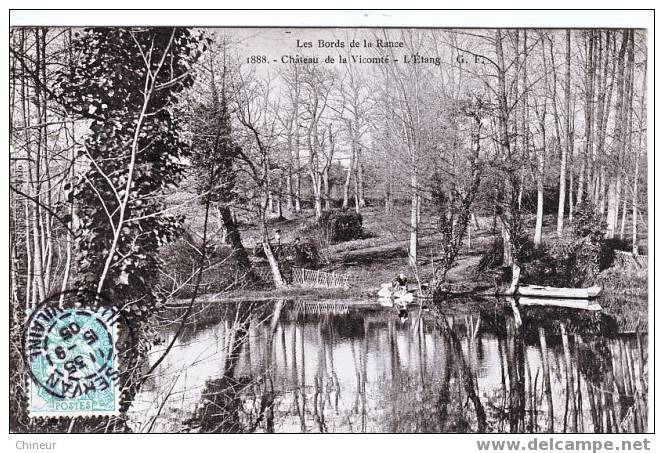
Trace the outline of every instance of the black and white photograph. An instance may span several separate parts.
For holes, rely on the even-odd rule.
[[[508,433],[530,435],[503,451],[526,450],[526,442],[542,434],[640,434],[636,443],[653,431],[653,229],[652,32],[645,26],[513,26],[265,26],[123,25],[47,25],[25,21],[9,27],[8,95],[9,432],[21,434],[220,433]]]

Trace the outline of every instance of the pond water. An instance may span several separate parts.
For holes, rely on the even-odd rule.
[[[474,304],[459,302],[442,309],[414,307],[406,313],[366,302],[344,301],[309,302],[298,301],[249,302],[200,307],[194,324],[184,329],[167,356],[136,397],[129,414],[131,427],[138,432],[619,432],[647,431],[648,364],[646,335],[637,332],[621,333],[627,329],[607,313],[565,308],[520,307],[517,317],[508,302],[496,300]],[[162,329],[165,342],[150,352],[151,363],[159,357],[177,329],[177,322]]]

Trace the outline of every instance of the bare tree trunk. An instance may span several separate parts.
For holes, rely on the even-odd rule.
[[[620,240],[624,240],[626,221],[628,206],[628,200],[627,196],[624,196],[623,199],[622,214],[620,232]]]
[[[317,136],[314,138],[311,137],[312,131],[309,132],[309,149],[310,153],[309,160],[310,160],[309,171],[312,184],[312,188],[314,199],[314,203],[315,219],[317,220],[321,219],[322,215],[322,178],[319,169],[317,142]]]
[[[359,191],[358,180],[355,176],[354,181],[355,188],[353,196],[354,196],[354,200],[355,212],[360,215],[360,208]]]
[[[590,180],[590,167],[588,163],[593,147],[593,131],[595,103],[594,99],[596,64],[596,56],[595,43],[596,39],[594,30],[590,30],[588,42],[586,62],[585,87],[585,143],[579,171],[579,178],[576,202],[577,206],[584,198],[584,184],[589,186]]]
[[[526,173],[525,166],[527,161],[529,161],[528,140],[529,135],[528,118],[528,96],[527,73],[527,57],[528,53],[527,46],[527,32],[524,28],[523,33],[523,59],[521,67],[521,101],[520,105],[521,127],[521,148],[522,164],[520,168],[520,179],[518,201],[518,208],[521,212],[524,185]],[[517,35],[518,38],[518,30]],[[517,48],[518,51],[518,43]]]
[[[292,184],[293,175],[292,172],[292,164],[289,164],[288,171],[285,178],[286,182],[286,208],[288,212],[292,212],[295,206],[293,189]]]
[[[606,173],[606,169],[604,165],[602,165],[600,171],[599,196],[599,211],[600,215],[604,215],[606,210],[607,200],[607,190]]]
[[[605,161],[602,159],[605,153],[606,133],[611,107],[611,100],[615,83],[616,63],[616,58],[611,58],[611,68],[609,72],[609,50],[614,57],[615,55],[615,32],[611,31],[606,31],[606,47],[604,65],[603,88],[600,95],[600,109],[601,115],[598,115],[598,138],[597,142],[596,155],[600,164],[600,171],[598,197],[598,212],[603,216],[606,208],[606,168]],[[611,77],[611,82],[608,81],[609,73]]]
[[[324,200],[324,204],[325,210],[329,211],[331,209],[330,194],[331,189],[330,185],[329,176],[329,166],[326,166],[323,172],[323,182]]]
[[[354,143],[351,143],[351,153],[349,165],[346,173],[346,177],[344,185],[343,194],[343,199],[342,208],[347,210],[349,203],[349,199],[351,180],[355,165],[356,159],[356,147]]]
[[[314,203],[315,219],[318,220],[322,218],[323,209],[322,202],[322,197],[321,182],[319,177],[312,177],[313,187]]]
[[[615,207],[613,225],[614,223],[614,237],[615,235],[615,231],[617,228],[618,223],[620,206],[623,195],[624,190],[623,189],[623,183],[622,185],[623,179],[619,173],[616,177],[616,194]]]
[[[25,198],[24,209],[25,234],[26,264],[26,274],[25,299],[27,308],[34,308],[34,301],[31,296],[32,294],[32,282],[33,268],[31,246],[30,219],[30,215],[29,202],[28,198]]]
[[[326,158],[325,166],[323,170],[323,184],[325,203],[325,208],[328,212],[332,208],[331,201],[331,194],[332,184],[330,180],[330,170],[333,166],[335,150],[335,143],[331,122],[328,126],[328,133],[329,151]]]
[[[362,208],[366,207],[365,195],[364,184],[364,169],[362,161],[362,151],[360,147],[358,147],[357,152],[357,161],[356,166],[358,186],[359,207]]]
[[[299,116],[300,102],[300,87],[299,70],[295,65],[293,68],[293,79],[290,84],[292,92],[291,100],[292,112],[290,112],[289,125],[290,132],[288,137],[291,154],[291,162],[295,169],[295,174],[290,173],[289,178],[294,176],[294,188],[291,186],[293,192],[293,203],[295,212],[299,213],[301,210],[301,183],[300,134],[300,120]]]
[[[602,205],[600,213],[603,215],[606,214],[606,222],[607,226],[606,237],[612,239],[615,235],[615,215],[618,203],[617,198],[617,177],[609,175],[606,190],[606,194],[601,203]],[[610,174],[611,170],[608,170]]]
[[[416,268],[417,262],[418,236],[419,223],[418,225],[418,194],[417,190],[418,178],[416,165],[417,164],[414,158],[413,161],[411,171],[411,184],[412,196],[411,200],[410,223],[409,257],[409,263],[412,268]]]
[[[568,206],[568,219],[571,224],[573,218],[574,204],[574,172],[571,170],[574,166],[570,159],[570,168],[569,175],[570,179],[569,183]]]
[[[559,190],[558,212],[557,223],[557,236],[561,237],[563,233],[566,190],[567,161],[567,157],[571,148],[571,136],[570,132],[571,112],[571,100],[570,96],[571,78],[571,32],[568,28],[566,32],[565,43],[565,66],[566,70],[565,75],[564,90],[565,104],[564,119],[565,123],[564,127],[565,139],[565,145],[562,150],[560,167]]]
[[[391,178],[389,176],[385,182],[384,189],[384,196],[385,198],[384,203],[385,203],[384,207],[385,213],[391,213],[393,209],[392,186],[391,182]]]
[[[298,171],[294,174],[295,180],[295,191],[294,195],[295,201],[295,210],[297,213],[301,212],[301,178],[299,169],[300,167],[300,155],[298,147],[299,147],[299,138],[296,142],[296,151],[295,156],[296,160],[295,160],[297,167]]]
[[[638,226],[637,228],[638,220],[638,216],[637,197],[638,191],[639,169],[640,151],[635,157],[635,166],[633,187],[632,206],[632,253],[637,254],[638,252],[638,230]]]
[[[502,35],[502,30],[496,30],[495,35],[495,46],[498,59],[498,65],[497,69],[498,77],[498,123],[502,157],[510,167],[512,164],[512,159],[508,129],[509,117],[506,83],[506,68],[504,58]],[[500,217],[501,221],[503,238],[503,265],[508,266],[513,264],[513,241],[511,229],[513,225],[515,212],[512,200],[515,195],[513,192],[518,189],[511,184],[509,178],[509,173],[505,178],[505,196],[508,200],[507,207]],[[510,168],[511,172],[515,169]]]
[[[281,219],[285,218],[283,216],[283,182],[281,178],[279,178],[278,190],[276,196],[276,210],[277,218],[281,220]]]
[[[17,224],[16,201],[13,194],[10,199],[10,283],[10,304],[12,316],[11,323],[17,323],[11,327],[18,326],[18,318],[21,308],[19,293],[19,259],[17,251],[17,235],[18,231]]]
[[[262,196],[261,209],[261,214],[259,217],[262,247],[268,262],[272,275],[274,284],[276,288],[281,288],[287,285],[286,284],[281,273],[278,262],[273,252],[272,247],[269,241],[269,236],[266,219],[266,216],[268,196],[267,192]]]
[[[26,196],[24,207],[25,221],[25,246],[27,263],[26,274],[26,284],[25,291],[26,307],[33,308],[37,301],[34,297],[34,285],[33,276],[37,275],[35,268],[32,247],[33,239],[31,233],[32,217],[30,200]],[[30,115],[28,99],[28,91],[25,74],[21,78],[21,110],[24,129],[24,139],[26,144],[31,143],[30,131],[29,127],[30,123]],[[24,172],[25,178],[25,191],[29,196],[33,192],[32,167],[34,161],[32,158],[26,162],[27,171]],[[20,50],[23,55],[25,52],[26,30],[21,28],[21,39]],[[27,154],[31,155],[29,146],[26,146]],[[26,72],[24,67],[23,72]]]
[[[538,162],[537,181],[537,205],[536,222],[534,238],[534,245],[540,245],[542,240],[543,207],[544,177],[545,164],[544,153],[544,147],[537,155]]]
[[[594,179],[593,202],[598,212],[599,210],[602,158],[605,130],[604,126],[605,108],[607,93],[607,86],[609,62],[608,58],[610,41],[610,32],[606,31],[606,44],[603,48],[602,33],[603,32],[599,31],[598,44],[599,42],[598,57],[599,62],[598,75],[598,85],[597,114],[595,124],[595,148],[593,152],[594,158]]]
[[[630,157],[634,152],[633,123],[634,74],[634,36],[632,31],[630,31],[630,39],[627,58],[628,72],[626,84],[627,95],[625,100],[624,113],[626,117],[626,137],[627,143],[623,147],[624,151],[628,150]],[[620,240],[624,239],[626,219],[626,215],[628,207],[628,203],[627,188],[629,184],[628,179],[627,172],[622,173],[622,164],[621,166],[621,189],[623,203],[622,212],[622,217],[620,231]],[[646,78],[644,71],[644,79]],[[623,159],[626,163],[627,159]]]
[[[41,76],[43,82],[41,87],[36,90],[40,91],[41,105],[41,122],[43,125],[43,154],[46,189],[46,198],[45,202],[48,207],[53,206],[52,194],[53,194],[52,180],[50,172],[50,166],[51,162],[48,144],[48,96],[48,92],[46,84],[48,80],[46,71],[47,59],[46,54],[47,28],[42,28],[40,40],[36,45],[41,46],[41,60],[40,64]],[[51,228],[53,220],[50,212],[45,212],[43,220],[43,231],[44,241],[43,245],[44,263],[44,281],[46,293],[50,292],[51,282],[52,263],[54,251],[52,228]]]
[[[634,178],[632,192],[632,253],[638,253],[637,233],[638,215],[638,193],[639,171],[641,154],[641,150],[644,143],[645,119],[646,112],[645,103],[645,99],[647,91],[647,68],[644,68],[644,72],[640,106],[640,110],[638,148],[635,157],[635,163]]]
[[[535,151],[537,159],[537,207],[535,231],[533,241],[535,245],[540,245],[542,241],[543,207],[544,195],[544,177],[547,140],[546,128],[547,104],[547,96],[544,96],[541,114],[536,103],[535,105],[536,115],[539,121],[540,133],[542,137],[541,148],[538,152],[535,146]],[[544,65],[544,81],[547,92],[549,88],[548,67],[546,56],[544,40],[541,38],[542,61]]]
[[[267,209],[271,216],[274,212],[274,197],[272,189],[272,183],[271,170],[270,166],[269,159],[266,159],[266,165],[267,167],[265,173],[265,184],[268,190],[267,195]]]
[[[37,128],[37,138],[36,155],[33,159],[28,146],[28,151],[31,158],[27,163],[28,171],[29,190],[28,194],[32,199],[36,201],[32,209],[28,209],[30,216],[26,225],[26,229],[32,230],[32,288],[32,295],[31,297],[33,305],[44,299],[45,293],[45,287],[43,278],[41,236],[39,225],[41,222],[40,205],[41,201],[40,196],[41,186],[40,182],[41,176],[40,170],[41,164],[41,128]],[[33,139],[30,135],[31,114],[29,101],[29,89],[25,76],[22,79],[22,111],[27,145],[31,143]],[[23,44],[25,44],[25,35],[23,32]]]
[[[617,64],[618,66],[616,78],[617,96],[615,107],[615,117],[613,138],[614,140],[610,158],[611,166],[609,169],[609,188],[606,220],[607,226],[606,238],[613,238],[615,234],[617,216],[619,191],[620,191],[618,173],[624,151],[625,141],[623,125],[625,116],[624,95],[625,82],[624,78],[625,62],[625,55],[630,33],[628,30],[622,30],[622,39]]]

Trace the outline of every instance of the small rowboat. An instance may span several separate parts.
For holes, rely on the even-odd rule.
[[[519,285],[516,293],[521,296],[540,298],[573,299],[590,299],[598,297],[602,291],[602,287],[596,286],[585,288],[565,288],[531,285]]]

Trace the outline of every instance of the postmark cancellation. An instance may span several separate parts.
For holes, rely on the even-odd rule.
[[[72,291],[54,295],[29,312],[24,332],[23,355],[29,370],[28,403],[30,417],[55,416],[102,416],[119,415],[119,387],[118,356],[115,346],[117,342],[119,313],[116,307],[104,302],[100,296],[90,292]]]

